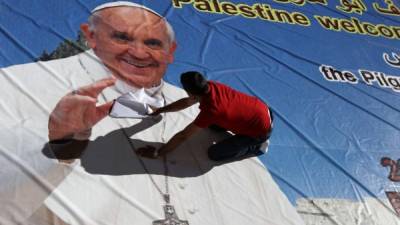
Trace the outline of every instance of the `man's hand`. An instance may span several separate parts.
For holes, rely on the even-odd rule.
[[[153,112],[148,114],[148,115],[153,116],[157,116],[162,113],[173,112],[179,111],[189,107],[199,102],[200,100],[200,98],[195,96],[191,96],[189,97],[183,98],[170,104],[160,108],[158,108],[149,105]]]
[[[107,78],[96,82],[90,85],[82,87],[64,96],[58,103],[53,111],[50,115],[48,128],[49,130],[49,139],[52,140],[62,139],[68,137],[72,137],[74,134],[88,132],[93,126],[107,115],[113,103],[112,101],[106,103],[100,106],[96,106],[98,95],[106,88],[115,84],[115,78]]]
[[[158,108],[154,106],[149,105],[149,108],[150,106],[152,112],[147,115],[153,116],[157,116],[160,115],[161,111],[160,109],[162,108]]]
[[[144,157],[154,159],[158,158],[160,156],[159,153],[158,149],[152,146],[148,145],[146,147],[142,147],[137,149],[136,152],[138,155]]]

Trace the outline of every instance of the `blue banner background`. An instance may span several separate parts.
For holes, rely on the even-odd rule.
[[[334,31],[323,29],[312,16],[317,15],[344,18],[356,17],[374,24],[400,26],[400,16],[390,16],[377,13],[372,6],[372,1],[384,6],[384,0],[364,1],[368,10],[361,15],[341,12],[335,7],[340,4],[340,0],[329,0],[327,6],[307,3],[303,6],[267,1],[230,1],[236,4],[241,3],[251,5],[258,3],[268,4],[275,8],[293,12],[301,12],[311,20],[311,26],[307,27],[227,15],[202,12],[194,9],[193,5],[187,3],[181,8],[174,8],[171,1],[135,1],[144,4],[166,16],[174,28],[177,35],[178,45],[174,63],[170,65],[165,80],[179,86],[178,77],[181,72],[189,70],[202,70],[209,79],[217,80],[245,92],[259,97],[270,105],[275,115],[274,129],[268,154],[260,157],[279,185],[293,203],[299,198],[340,198],[360,200],[364,197],[384,197],[384,190],[390,183],[387,178],[388,170],[380,166],[380,157],[400,158],[400,140],[399,93],[376,85],[368,86],[360,80],[357,84],[326,81],[319,71],[319,65],[330,65],[339,70],[345,70],[357,75],[359,69],[383,72],[389,75],[398,76],[399,68],[391,67],[383,61],[382,53],[400,53],[400,40]],[[86,21],[91,9],[105,1],[13,0],[0,0],[0,67],[31,62],[45,50],[50,52],[65,39],[75,40],[80,24]]]

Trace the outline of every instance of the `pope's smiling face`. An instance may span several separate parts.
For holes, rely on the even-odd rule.
[[[171,40],[168,34],[165,21],[156,15],[143,9],[131,7],[115,7],[104,9],[97,12],[93,21],[94,29],[90,29],[89,24],[82,24],[81,28],[84,33],[89,46],[102,61],[111,71],[115,77],[124,81],[131,86],[140,87],[151,87],[159,84],[166,71],[167,65],[173,61],[173,54],[177,44]]]

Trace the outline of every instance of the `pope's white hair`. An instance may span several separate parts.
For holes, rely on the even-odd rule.
[[[167,20],[166,18],[162,17],[161,18],[159,14],[157,14],[152,11],[145,9],[147,8],[143,8],[139,7],[142,9],[152,13],[153,14],[159,17],[163,21],[164,21],[166,27],[166,31],[169,38],[170,43],[175,42],[175,33],[172,26],[170,24]],[[101,13],[102,9],[100,9],[95,11],[89,16],[88,21],[90,31],[95,31],[98,21],[101,17]],[[128,7],[133,7],[131,6],[125,6]],[[122,7],[124,6],[120,6],[118,7]]]

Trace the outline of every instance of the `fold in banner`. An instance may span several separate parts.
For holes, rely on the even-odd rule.
[[[133,93],[134,92],[129,92],[119,97],[115,100],[112,108],[109,114],[111,117],[118,118],[144,118],[148,117],[151,112],[153,112],[150,106],[151,105],[155,107],[162,107],[164,103],[163,104],[162,98],[158,98],[158,96],[151,96],[142,89]]]
[[[147,104],[139,102],[129,100],[122,98],[117,98],[119,99],[115,100],[112,108],[109,114],[111,117],[118,118],[144,118],[148,117],[148,114],[152,112],[150,107]]]

